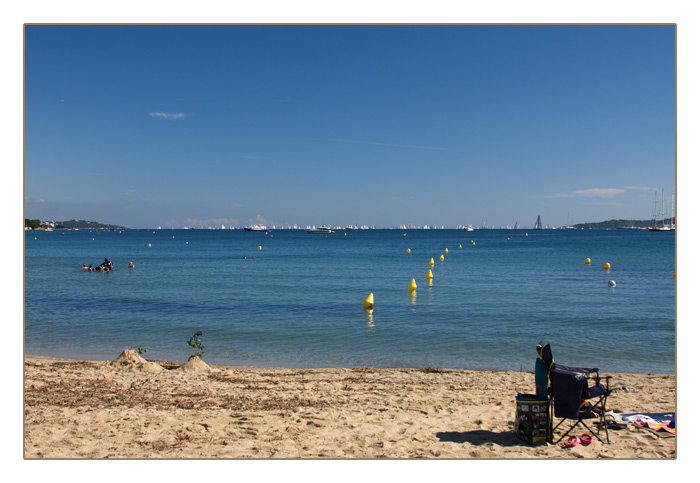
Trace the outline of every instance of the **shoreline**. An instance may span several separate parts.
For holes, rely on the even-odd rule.
[[[24,459],[56,459],[192,459],[211,458],[234,459],[532,459],[612,458],[617,459],[676,459],[676,439],[631,425],[610,433],[610,445],[596,441],[586,446],[565,447],[555,444],[528,445],[513,434],[516,394],[534,392],[534,372],[511,372],[486,370],[341,368],[295,369],[291,368],[212,366],[192,360],[186,363],[148,362],[136,355],[119,361],[85,361],[24,355]],[[618,412],[663,412],[676,410],[676,375],[613,374],[607,407]]]
[[[213,367],[223,369],[254,369],[258,368],[276,370],[321,370],[344,369],[349,370],[361,368],[369,368],[379,370],[411,370],[434,369],[442,371],[462,371],[485,372],[522,373],[534,373],[533,369],[507,370],[488,368],[446,368],[438,366],[406,367],[386,367],[364,366],[343,367],[337,366],[306,367],[290,366],[280,366],[257,364],[243,365],[212,363],[206,363]],[[62,356],[48,355],[31,352],[27,352],[23,354],[24,360],[32,359],[41,360],[51,360],[69,362],[111,362],[103,358],[85,358],[70,356]],[[618,374],[660,376],[665,376],[676,377],[677,373],[651,372],[631,372],[622,371],[618,372],[604,372],[613,375]],[[143,357],[146,361],[159,364],[172,365],[181,365],[188,361],[153,359]],[[534,367],[535,356],[530,364]]]

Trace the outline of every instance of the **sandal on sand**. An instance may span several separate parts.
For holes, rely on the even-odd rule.
[[[590,435],[586,434],[582,434],[579,439],[582,445],[583,444],[585,446],[591,443],[592,442],[592,438]]]
[[[607,419],[603,422],[599,423],[599,425],[601,429],[605,427],[609,428],[607,429],[618,430],[624,429],[628,426],[627,425],[626,423],[621,423],[617,421],[609,419]]]
[[[570,436],[567,441],[566,446],[569,447],[573,447],[577,445],[582,443],[582,441],[579,437],[575,436]]]

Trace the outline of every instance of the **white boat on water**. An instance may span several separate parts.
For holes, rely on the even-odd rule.
[[[470,231],[474,231],[474,229],[472,225],[470,223],[469,225],[463,226],[463,230]]]
[[[330,225],[324,225],[317,228],[315,227],[309,228],[307,229],[307,233],[318,234],[329,234],[336,233],[332,230]]]
[[[665,214],[665,207],[664,190],[662,189],[661,201],[660,226],[657,222],[657,217],[659,214],[657,210],[656,191],[655,193],[654,204],[654,208],[652,216],[653,218],[653,226],[648,227],[648,231],[675,231],[675,225],[674,200],[675,196],[672,197],[672,211],[671,218],[669,224],[666,223]]]
[[[264,225],[255,224],[248,226],[244,227],[245,232],[246,231],[254,231],[258,232],[263,231],[261,232],[267,231],[267,227]]]

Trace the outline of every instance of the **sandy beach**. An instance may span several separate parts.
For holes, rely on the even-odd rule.
[[[111,361],[71,361],[32,357],[25,357],[24,406],[24,458],[29,459],[198,459],[202,458],[255,459],[413,459],[417,458],[442,459],[676,459],[676,437],[631,424],[610,432],[610,445],[594,440],[591,444],[568,447],[561,444],[528,445],[513,434],[516,393],[534,391],[534,373],[450,370],[435,368],[409,369],[292,369],[210,366],[197,359],[183,364],[144,361],[134,352]],[[619,413],[676,411],[676,376],[670,375],[614,374],[607,407]],[[587,430],[577,428],[573,434],[579,435]]]

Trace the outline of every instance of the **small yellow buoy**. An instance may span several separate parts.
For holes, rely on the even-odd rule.
[[[404,233],[403,236],[406,236],[406,233]]]
[[[429,265],[432,266],[433,266],[435,262],[434,261],[432,257],[429,262]]]
[[[411,249],[409,247],[407,250],[408,255],[409,254],[411,253]]]
[[[444,255],[440,255],[439,259],[442,261],[444,260]]]
[[[259,245],[258,250],[262,250],[262,247],[260,246]]]
[[[148,245],[149,249],[151,246],[150,242]]]
[[[590,258],[586,258],[585,263],[585,264],[589,265],[591,264],[591,260]]]
[[[429,269],[426,275],[427,280],[428,279],[432,279],[433,277],[433,275],[432,270]]]
[[[364,300],[364,308],[367,309],[372,309],[374,304],[374,298],[373,293],[370,293],[368,297]]]
[[[449,253],[448,252],[448,248],[445,248],[445,254]]]
[[[606,262],[604,265],[604,269],[607,270],[609,270],[611,267],[610,263]]]
[[[344,233],[344,236],[347,236],[347,233]]]
[[[525,233],[526,238],[528,235],[528,233]]]
[[[414,278],[413,278],[409,284],[409,291],[414,291],[417,289],[417,285]]]
[[[461,243],[459,246],[460,250],[462,247]]]

